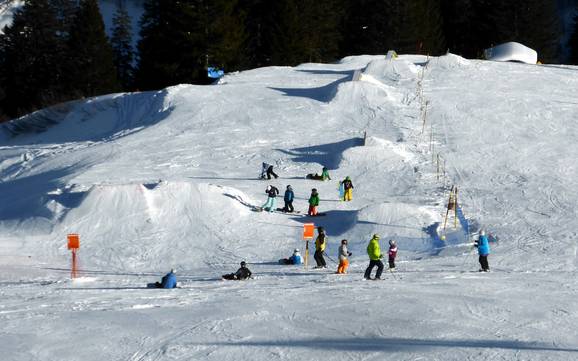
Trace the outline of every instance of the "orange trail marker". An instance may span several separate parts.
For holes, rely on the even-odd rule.
[[[67,237],[67,241],[68,241],[67,245],[69,250],[71,250],[72,254],[71,277],[73,279],[77,277],[78,277],[77,264],[77,257],[76,252],[79,248],[80,246],[79,235],[77,234],[68,234]]]
[[[305,255],[305,262],[304,262],[306,269],[308,265],[309,243],[309,239],[310,240],[314,238],[314,233],[315,227],[314,223],[306,223],[305,225],[304,223],[303,234],[303,238],[306,242]]]

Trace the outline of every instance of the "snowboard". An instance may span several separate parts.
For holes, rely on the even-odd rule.
[[[345,185],[341,182],[338,183],[339,200],[342,201],[344,200],[345,191],[344,186]]]

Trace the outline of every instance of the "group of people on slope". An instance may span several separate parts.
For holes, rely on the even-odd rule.
[[[370,280],[373,269],[377,266],[377,269],[374,280],[380,280],[385,266],[382,261],[383,257],[379,243],[380,237],[378,234],[374,234],[369,243],[366,250],[369,257],[369,264],[364,273],[364,279]],[[480,272],[490,272],[488,258],[490,251],[489,240],[484,230],[480,230],[478,239],[474,243],[474,247],[478,249],[479,256]],[[315,268],[327,268],[324,255],[328,240],[324,227],[318,227],[318,236],[315,243],[315,252],[314,257],[317,264]],[[349,266],[348,257],[352,257],[352,253],[347,249],[348,241],[344,238],[339,246],[338,253],[339,262],[336,274],[346,274]],[[168,289],[177,287],[176,271],[173,267],[170,272],[163,277],[161,281],[149,285],[149,287],[156,288],[163,288]],[[238,270],[234,273],[226,274],[221,277],[225,280],[244,280],[252,278],[252,272],[248,269],[245,261],[242,261]],[[396,240],[389,240],[388,261],[389,271],[395,271],[395,261],[398,250]],[[303,264],[303,259],[298,249],[295,249],[291,257],[279,260],[279,263],[287,265],[299,265]]]

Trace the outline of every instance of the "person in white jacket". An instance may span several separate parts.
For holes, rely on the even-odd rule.
[[[343,274],[347,272],[347,269],[349,265],[348,256],[349,258],[352,254],[353,253],[349,252],[347,247],[348,241],[345,239],[343,239],[339,248],[338,253],[339,261],[339,265],[337,271],[338,274]]]

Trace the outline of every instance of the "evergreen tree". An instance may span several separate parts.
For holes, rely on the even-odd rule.
[[[4,92],[4,97],[1,101],[2,111],[10,117],[16,117],[48,105],[64,100],[68,98],[62,79],[66,70],[65,65],[62,61],[62,50],[64,46],[62,36],[63,30],[60,26],[56,13],[48,0],[30,0],[25,2],[24,6],[15,13],[11,25],[4,28],[4,34],[0,36],[0,87]]]
[[[123,0],[118,0],[116,12],[113,19],[113,32],[111,40],[115,66],[116,66],[118,79],[124,90],[130,89],[132,85],[134,69],[133,67],[134,55],[132,44],[131,21],[127,11]]]
[[[117,80],[112,50],[105,33],[103,21],[96,0],[82,0],[71,29],[69,40],[69,48],[74,57],[70,63],[68,83],[73,85],[76,97],[85,96],[93,96],[118,91],[120,87]]]
[[[245,28],[246,10],[242,8],[239,0],[213,0],[207,6],[210,13],[206,15],[206,19],[211,20],[206,24],[207,28],[207,66],[217,66],[223,68],[227,71],[235,71],[245,69],[249,64],[249,56],[246,50],[247,40],[247,34]]]
[[[576,15],[574,16],[573,27],[573,31],[568,42],[568,46],[570,50],[569,64],[578,65],[578,8],[577,11]]]
[[[447,46],[451,53],[457,54],[467,58],[475,58],[480,54],[475,40],[482,34],[477,34],[476,28],[473,24],[473,0],[442,0],[441,5],[441,10],[443,21],[443,30]]]
[[[158,89],[168,86],[185,82],[192,83],[206,77],[205,68],[207,57],[205,41],[207,32],[206,21],[200,14],[206,11],[204,0],[191,0],[187,2],[175,0],[147,0],[144,5],[144,11],[141,21],[141,38],[138,45],[139,55],[139,62],[136,76],[137,86],[142,90]]]

